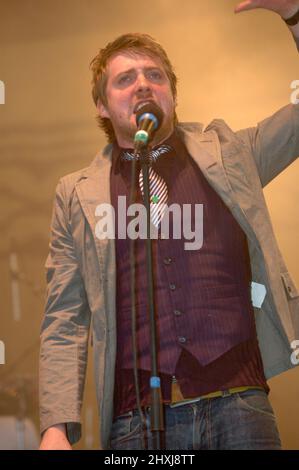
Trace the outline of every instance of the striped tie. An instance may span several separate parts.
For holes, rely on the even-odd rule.
[[[149,170],[150,199],[150,213],[152,222],[157,229],[166,210],[166,206],[168,198],[168,193],[167,186],[163,178],[156,173],[150,165]],[[165,144],[163,144],[153,149],[149,153],[149,160],[152,162],[156,162],[160,156],[167,153],[172,151],[172,146]],[[124,150],[122,154],[122,160],[129,161],[135,159],[138,161],[140,158],[138,154],[135,156],[133,152],[128,150]],[[139,174],[139,183],[142,195],[144,198],[143,181],[142,169]]]
[[[168,198],[168,193],[167,186],[163,178],[156,173],[150,165],[149,170],[149,175],[150,197],[150,214],[152,223],[153,223],[157,229],[163,217],[165,211]],[[142,169],[139,174],[139,183],[142,195],[144,197],[143,178]]]

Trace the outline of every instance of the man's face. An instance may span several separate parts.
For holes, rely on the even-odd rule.
[[[142,54],[123,52],[114,56],[108,61],[107,68],[107,80],[106,91],[107,105],[98,102],[99,113],[101,117],[110,119],[113,126],[118,143],[122,147],[132,147],[134,136],[136,132],[136,120],[135,111],[139,104],[149,101],[155,102],[164,112],[164,116],[162,124],[160,128],[154,136],[153,144],[157,144],[168,137],[172,133],[175,108],[175,104],[171,89],[169,80],[158,57],[150,57]]]

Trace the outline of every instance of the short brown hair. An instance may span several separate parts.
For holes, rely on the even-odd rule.
[[[96,106],[99,99],[104,105],[107,105],[106,89],[107,79],[106,67],[110,58],[120,52],[127,51],[144,54],[150,56],[158,57],[161,61],[165,72],[169,80],[174,100],[176,99],[177,93],[177,78],[172,65],[165,51],[159,43],[148,34],[134,33],[129,33],[120,36],[113,41],[107,44],[105,48],[101,49],[91,62],[90,66],[92,73],[92,96]],[[110,143],[115,141],[115,134],[110,119],[98,116],[97,118],[100,129],[103,129]],[[175,123],[178,121],[175,113]]]

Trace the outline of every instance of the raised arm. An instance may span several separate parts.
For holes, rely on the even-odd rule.
[[[297,46],[298,51],[299,49],[299,0],[247,0],[240,3],[235,7],[235,13],[243,12],[249,10],[260,8],[266,9],[274,12],[280,15],[283,20],[293,19],[292,23],[297,22],[297,24],[288,26],[293,36]]]
[[[278,111],[272,116],[262,121],[254,128],[245,129],[237,132],[238,137],[249,147],[252,154],[254,155],[261,182],[264,187],[267,184],[280,173],[299,156],[299,105],[288,105]],[[298,50],[299,50],[299,0],[247,0],[238,4],[235,8],[236,13],[259,8],[270,10],[280,15],[283,20],[291,18],[291,23],[297,22],[297,24],[288,26],[295,39]]]

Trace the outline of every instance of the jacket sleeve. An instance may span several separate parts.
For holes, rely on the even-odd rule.
[[[81,436],[81,410],[87,362],[89,327],[90,327],[90,313],[83,281],[79,269],[77,261],[67,215],[67,200],[63,178],[57,185],[52,218],[49,254],[46,261],[47,291],[44,316],[41,329],[40,368],[40,421],[41,433],[54,424],[66,423],[68,438],[71,444],[79,440]]]
[[[265,186],[280,173],[298,157],[299,153],[299,104],[294,105],[290,104],[277,111],[274,115],[258,123],[256,127],[240,130],[235,133],[249,149],[254,156],[255,161],[262,185]]]

